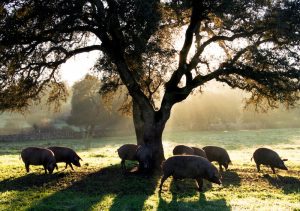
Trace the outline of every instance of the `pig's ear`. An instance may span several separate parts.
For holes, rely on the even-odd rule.
[[[282,161],[288,161],[288,159],[282,159]]]

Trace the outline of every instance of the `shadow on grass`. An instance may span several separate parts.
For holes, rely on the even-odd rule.
[[[153,195],[157,185],[157,181],[159,178],[155,176],[150,177],[146,177],[133,173],[121,174],[120,165],[114,165],[109,167],[104,168],[99,171],[88,174],[80,178],[80,180],[73,182],[66,188],[55,192],[32,205],[29,209],[38,210],[60,209],[65,210],[89,210],[93,209],[100,210],[106,209],[113,210],[142,210],[144,203],[150,195]]]
[[[300,179],[298,178],[288,176],[284,176],[276,175],[274,177],[269,175],[270,174],[266,174],[262,177],[268,180],[269,184],[270,184],[275,187],[283,190],[285,194],[295,193],[299,193],[300,191]]]
[[[226,204],[226,200],[224,198],[215,200],[208,201],[206,198],[205,193],[197,193],[198,200],[191,201],[186,199],[186,198],[194,196],[195,192],[192,192],[188,194],[180,194],[172,193],[172,199],[169,203],[161,197],[159,199],[159,204],[157,209],[158,211],[177,210],[218,210],[227,211],[231,210],[231,207]]]
[[[221,172],[222,177],[221,182],[222,180],[222,185],[223,187],[234,186],[240,186],[241,184],[241,180],[240,176],[234,171],[232,170],[229,170]],[[213,188],[212,187],[212,184],[209,182],[205,180],[204,181],[204,188],[209,189]]]
[[[232,185],[235,186],[240,186],[241,184],[241,180],[240,176],[234,171],[232,170],[229,170],[225,171],[221,173],[222,177],[222,185],[225,187]]]
[[[176,180],[172,179],[172,180],[170,187],[170,191],[173,193],[184,192],[188,193],[187,192],[194,194],[193,195],[198,191],[197,189],[198,187],[196,182],[194,179]],[[240,186],[241,184],[241,180],[240,176],[234,171],[228,170],[226,171],[221,173],[222,177],[222,186],[225,187],[232,186],[230,185],[236,186]],[[203,185],[204,191],[206,191],[212,188],[212,183],[204,179],[204,183]]]
[[[226,205],[226,201],[224,198],[215,200],[208,201],[204,193],[198,191],[198,187],[196,181],[193,179],[176,180],[172,179],[169,190],[165,187],[163,191],[159,196],[158,211],[173,210],[226,210],[224,211],[230,210],[230,206]],[[172,200],[169,202],[163,199],[164,192],[167,192],[170,191],[172,195]],[[204,191],[208,191],[212,187],[210,182],[204,180]]]
[[[173,194],[171,195],[183,194],[187,196],[192,196],[199,192],[197,188],[198,188],[196,181],[193,179],[175,180],[173,177],[172,180],[170,184],[170,190],[166,190],[164,191],[169,191]],[[205,181],[204,184],[205,186]]]
[[[9,178],[4,180],[0,182],[0,192],[11,191],[11,190],[22,191],[35,187],[35,188],[44,187],[50,187],[55,184],[62,178],[68,175],[68,173],[64,173],[58,172],[59,173],[51,174],[46,174],[32,173],[16,178]]]

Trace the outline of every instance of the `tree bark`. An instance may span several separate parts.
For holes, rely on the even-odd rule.
[[[133,120],[136,136],[137,140],[137,144],[139,145],[143,145],[144,143],[144,122],[141,109],[139,107],[137,103],[133,100]]]
[[[165,126],[165,124],[168,118],[163,118],[160,111],[159,112],[147,111],[147,109],[141,109],[137,103],[133,103],[133,117],[138,145],[144,145],[150,148],[152,153],[152,165],[151,165],[154,170],[161,168],[161,163],[165,160],[163,147],[162,142],[162,136]]]
[[[161,168],[161,164],[165,159],[164,155],[164,151],[162,143],[162,136],[164,128],[165,127],[158,122],[154,122],[151,124],[145,124],[144,137],[144,141],[147,146],[150,147],[151,151],[152,151],[153,167],[155,169],[159,169]]]

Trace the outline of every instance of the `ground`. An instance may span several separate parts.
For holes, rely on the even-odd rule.
[[[12,143],[0,142],[0,210],[131,210],[249,210],[300,210],[300,129],[279,129],[275,130],[235,131],[207,132],[194,132],[166,133],[164,139],[165,157],[171,156],[173,147],[178,143],[192,146],[219,145],[227,149],[233,162],[228,171],[222,173],[223,186],[205,182],[205,192],[201,193],[197,192],[195,181],[189,179],[175,182],[170,177],[164,184],[162,193],[160,195],[158,187],[160,180],[160,175],[150,177],[137,175],[133,173],[121,174],[120,161],[115,150],[124,143],[134,143],[134,137],[111,137],[89,140],[60,140],[36,141]],[[60,163],[58,171],[51,175],[45,175],[41,166],[32,166],[30,174],[26,173],[24,165],[19,158],[20,150],[28,146],[52,146],[59,145],[68,146],[76,150],[83,160],[81,168],[75,167],[75,172],[69,168],[64,171],[64,164]],[[275,149],[281,157],[290,159],[286,162],[289,171],[277,170],[277,175],[272,174],[271,168],[263,167],[261,173],[257,173],[254,162],[249,161],[255,149],[262,146],[269,147]],[[127,166],[131,168],[135,167],[136,162],[127,162]]]

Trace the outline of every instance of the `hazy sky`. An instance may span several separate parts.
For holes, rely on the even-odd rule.
[[[87,73],[93,66],[99,54],[99,51],[92,51],[94,52],[87,53],[83,53],[75,56],[69,59],[66,63],[62,64],[60,73],[63,81],[67,82],[67,84],[71,86],[77,81],[83,78]]]
[[[65,63],[61,66],[61,70],[60,72],[62,80],[66,82],[70,87],[77,81],[83,78],[93,66],[95,64],[96,60],[101,52],[97,51],[93,51],[89,53],[83,53],[75,56],[71,58]],[[217,68],[220,61],[225,56],[223,49],[216,44],[212,44],[207,47],[204,53],[211,61],[212,59],[211,65],[210,63],[212,69]],[[182,33],[178,35],[174,38],[174,47],[178,54],[182,47],[184,42],[185,32],[186,27],[183,27]],[[95,36],[91,36],[87,42],[87,43],[92,45],[95,44],[99,44],[100,42]],[[190,55],[193,55],[195,51],[195,47],[193,45],[190,52]],[[211,87],[211,84],[206,86]],[[212,87],[214,90],[214,85]]]
[[[66,82],[69,86],[71,86],[77,81],[81,80],[88,72],[93,66],[95,63],[100,53],[99,51],[92,51],[94,52],[87,53],[83,53],[75,56],[71,58],[65,63],[61,65],[60,73],[62,81]],[[220,84],[218,82],[218,86],[216,83],[209,83],[205,86],[215,90],[216,87],[220,88]]]

